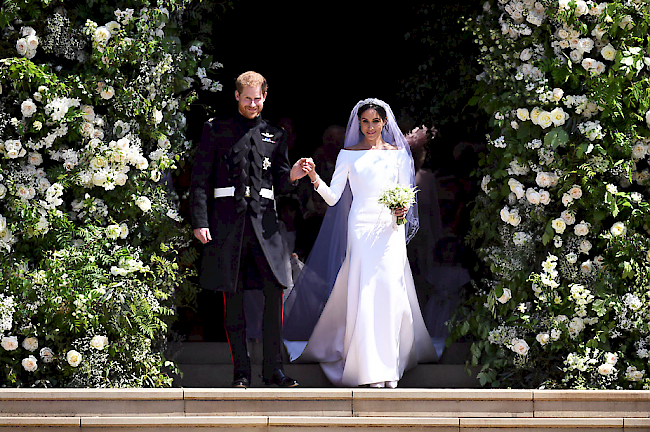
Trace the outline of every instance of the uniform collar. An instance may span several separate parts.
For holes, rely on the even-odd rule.
[[[236,122],[246,128],[252,128],[257,126],[262,122],[262,118],[261,114],[252,119],[249,119],[245,117],[238,112],[237,113],[235,117],[235,122]]]

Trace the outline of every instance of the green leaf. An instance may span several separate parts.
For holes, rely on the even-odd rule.
[[[563,128],[557,127],[547,133],[544,138],[544,142],[546,146],[552,146],[553,149],[555,149],[559,146],[567,144],[569,141],[569,135]]]

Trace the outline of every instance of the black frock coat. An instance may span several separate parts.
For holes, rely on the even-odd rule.
[[[274,199],[263,198],[258,194],[262,188],[273,189],[276,196],[288,193],[296,186],[290,179],[291,166],[288,159],[288,149],[285,131],[258,117],[250,121],[239,114],[232,118],[212,120],[205,123],[204,128],[193,166],[190,190],[190,202],[191,222],[193,229],[209,227],[212,240],[204,245],[199,279],[202,288],[216,291],[233,292],[237,291],[244,225],[248,216],[274,276],[282,287],[287,287],[292,283],[289,255],[281,236]],[[214,198],[214,189],[235,186],[235,196]],[[258,286],[246,287],[261,289],[265,281],[257,281]],[[246,185],[250,187],[250,197],[245,197]]]

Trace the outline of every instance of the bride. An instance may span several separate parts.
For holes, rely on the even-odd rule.
[[[345,139],[345,148],[339,153],[330,186],[320,179],[314,166],[309,175],[315,189],[330,206],[308,260],[285,304],[284,332],[286,345],[292,361],[298,357],[306,361],[318,361],[329,380],[337,386],[395,387],[405,371],[420,362],[436,361],[437,357],[421,315],[406,252],[406,244],[418,228],[417,205],[392,211],[377,201],[383,191],[397,184],[415,186],[414,165],[407,142],[398,127],[393,112],[385,102],[377,99],[367,99],[357,103],[350,116]],[[393,218],[404,216],[407,221],[406,225],[394,225]]]

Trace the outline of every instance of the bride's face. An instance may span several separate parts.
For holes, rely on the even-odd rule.
[[[365,137],[367,141],[372,142],[376,141],[381,135],[382,130],[386,123],[379,115],[375,109],[371,108],[363,112],[359,118],[361,131]]]

